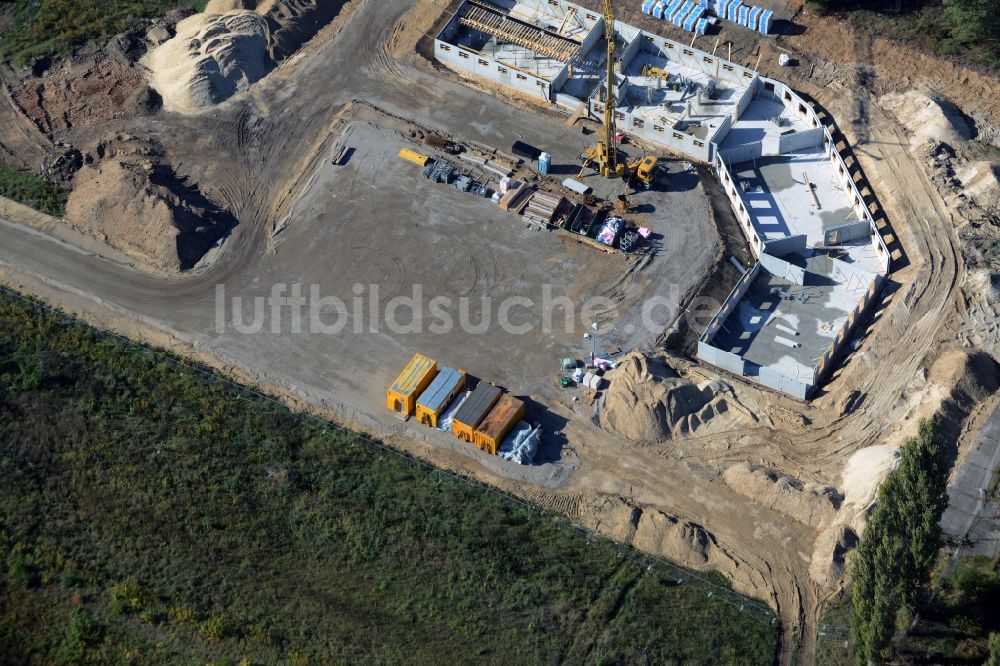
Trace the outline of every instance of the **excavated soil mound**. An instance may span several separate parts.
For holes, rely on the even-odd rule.
[[[324,26],[331,22],[340,12],[346,0],[273,0],[258,3],[258,11],[264,14],[271,32],[269,52],[273,60],[279,62],[291,55],[314,36]]]
[[[927,95],[917,91],[911,91],[904,93],[891,93],[879,98],[880,105],[895,115],[897,119],[912,134],[911,145],[916,147],[929,143],[943,142],[951,146],[956,146],[971,137],[971,132],[965,119],[958,111],[943,105]]]
[[[727,484],[738,492],[763,505],[778,511],[806,525],[817,527],[828,525],[835,517],[840,506],[842,497],[835,487],[816,484],[804,484],[794,478],[782,475],[774,470],[743,463],[732,466],[724,472],[723,477]]]
[[[963,193],[972,198],[981,206],[988,209],[1000,207],[1000,168],[985,161],[970,162],[955,173],[962,186]]]
[[[616,368],[604,376],[611,384],[606,394],[600,419],[602,426],[611,432],[635,443],[655,443],[679,436],[706,435],[737,420],[753,419],[736,399],[731,387],[720,381],[699,386],[681,377],[661,359],[639,355],[626,357]]]
[[[70,195],[67,205],[67,220],[77,229],[98,237],[109,244],[157,270],[172,272],[192,267],[217,240],[229,232],[233,224],[231,218],[200,199],[200,194],[190,191],[176,192],[168,184],[172,174],[158,172],[155,167],[132,164],[109,158],[96,166],[86,166],[77,175],[77,185]]]
[[[162,96],[164,109],[182,113],[195,113],[219,103],[244,90],[265,76],[274,67],[268,53],[269,30],[267,21],[255,12],[247,10],[235,10],[224,14],[196,14],[178,23],[176,35],[149,53],[142,61],[150,71],[150,85]]]

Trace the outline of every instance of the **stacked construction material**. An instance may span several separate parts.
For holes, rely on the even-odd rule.
[[[683,23],[687,16],[694,7],[694,3],[690,0],[685,0],[679,11],[674,16],[671,21],[676,27],[682,27]]]
[[[739,24],[762,34],[769,34],[771,29],[772,10],[761,7],[744,5],[742,0],[711,0],[708,7],[716,16]]]
[[[501,210],[509,211],[510,210],[517,210],[531,193],[533,189],[518,181],[511,181],[506,192],[502,196],[498,204]]]
[[[550,224],[554,216],[563,203],[563,197],[545,192],[537,191],[530,199],[524,213],[524,217],[533,222],[542,226],[546,226]]]
[[[680,9],[685,0],[671,0],[663,12],[663,19],[667,21],[671,21]]]

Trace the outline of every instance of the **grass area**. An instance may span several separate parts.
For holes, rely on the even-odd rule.
[[[150,0],[12,0],[0,6],[0,61],[27,64],[39,57],[64,55],[91,41],[102,41],[129,28],[141,19],[161,16],[168,11],[180,7],[194,7],[200,11],[208,1]]]
[[[1000,606],[1000,579],[998,575],[998,562],[979,557],[963,557],[944,570],[948,560],[942,559],[933,579],[938,582],[934,599],[923,604],[919,611],[920,618],[913,630],[896,637],[893,644],[893,663],[912,664],[983,664],[987,657],[989,636],[1000,632],[1000,618],[994,610]],[[850,595],[843,595],[841,599],[830,605],[824,613],[821,624],[832,628],[826,637],[820,636],[817,646],[817,666],[852,666],[856,663],[853,651],[842,639],[844,635],[840,630],[850,625],[852,611]],[[897,626],[908,627],[912,618],[900,617]]]
[[[321,430],[280,406],[164,358],[0,293],[0,626],[0,651],[6,663],[291,663],[599,663],[772,664],[779,628],[691,585],[681,584],[656,561],[600,538],[592,541],[569,525],[481,487],[440,474],[362,442],[356,435]]]
[[[65,206],[68,195],[66,191],[47,180],[32,173],[17,171],[0,163],[0,195],[19,202],[47,214],[59,217],[65,215]]]

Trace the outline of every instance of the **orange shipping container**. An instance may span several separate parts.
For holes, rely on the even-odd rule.
[[[495,455],[500,444],[516,423],[523,417],[525,410],[524,402],[508,394],[503,396],[496,404],[477,429],[473,436],[475,445],[482,450]]]
[[[413,413],[418,396],[427,388],[437,374],[436,361],[416,353],[387,392],[387,405],[389,409],[408,416]]]

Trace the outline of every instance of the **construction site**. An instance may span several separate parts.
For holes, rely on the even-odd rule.
[[[66,219],[52,219],[4,200],[0,271],[3,281],[103,327],[198,359],[280,397],[429,461],[555,511],[625,544],[696,569],[719,571],[735,590],[770,605],[782,623],[781,663],[812,663],[822,610],[844,588],[846,567],[878,489],[920,417],[938,415],[955,441],[954,465],[960,469],[976,444],[999,398],[996,231],[983,214],[1000,204],[996,171],[974,146],[1000,141],[1000,102],[966,116],[994,83],[973,73],[947,106],[886,73],[874,90],[807,37],[780,29],[802,16],[796,3],[648,2],[533,0],[213,2],[204,10],[152,24],[125,53],[102,51],[4,87],[0,146],[34,164],[69,164]],[[71,76],[92,81],[85,92],[74,92]],[[955,497],[979,493],[959,484]]]

